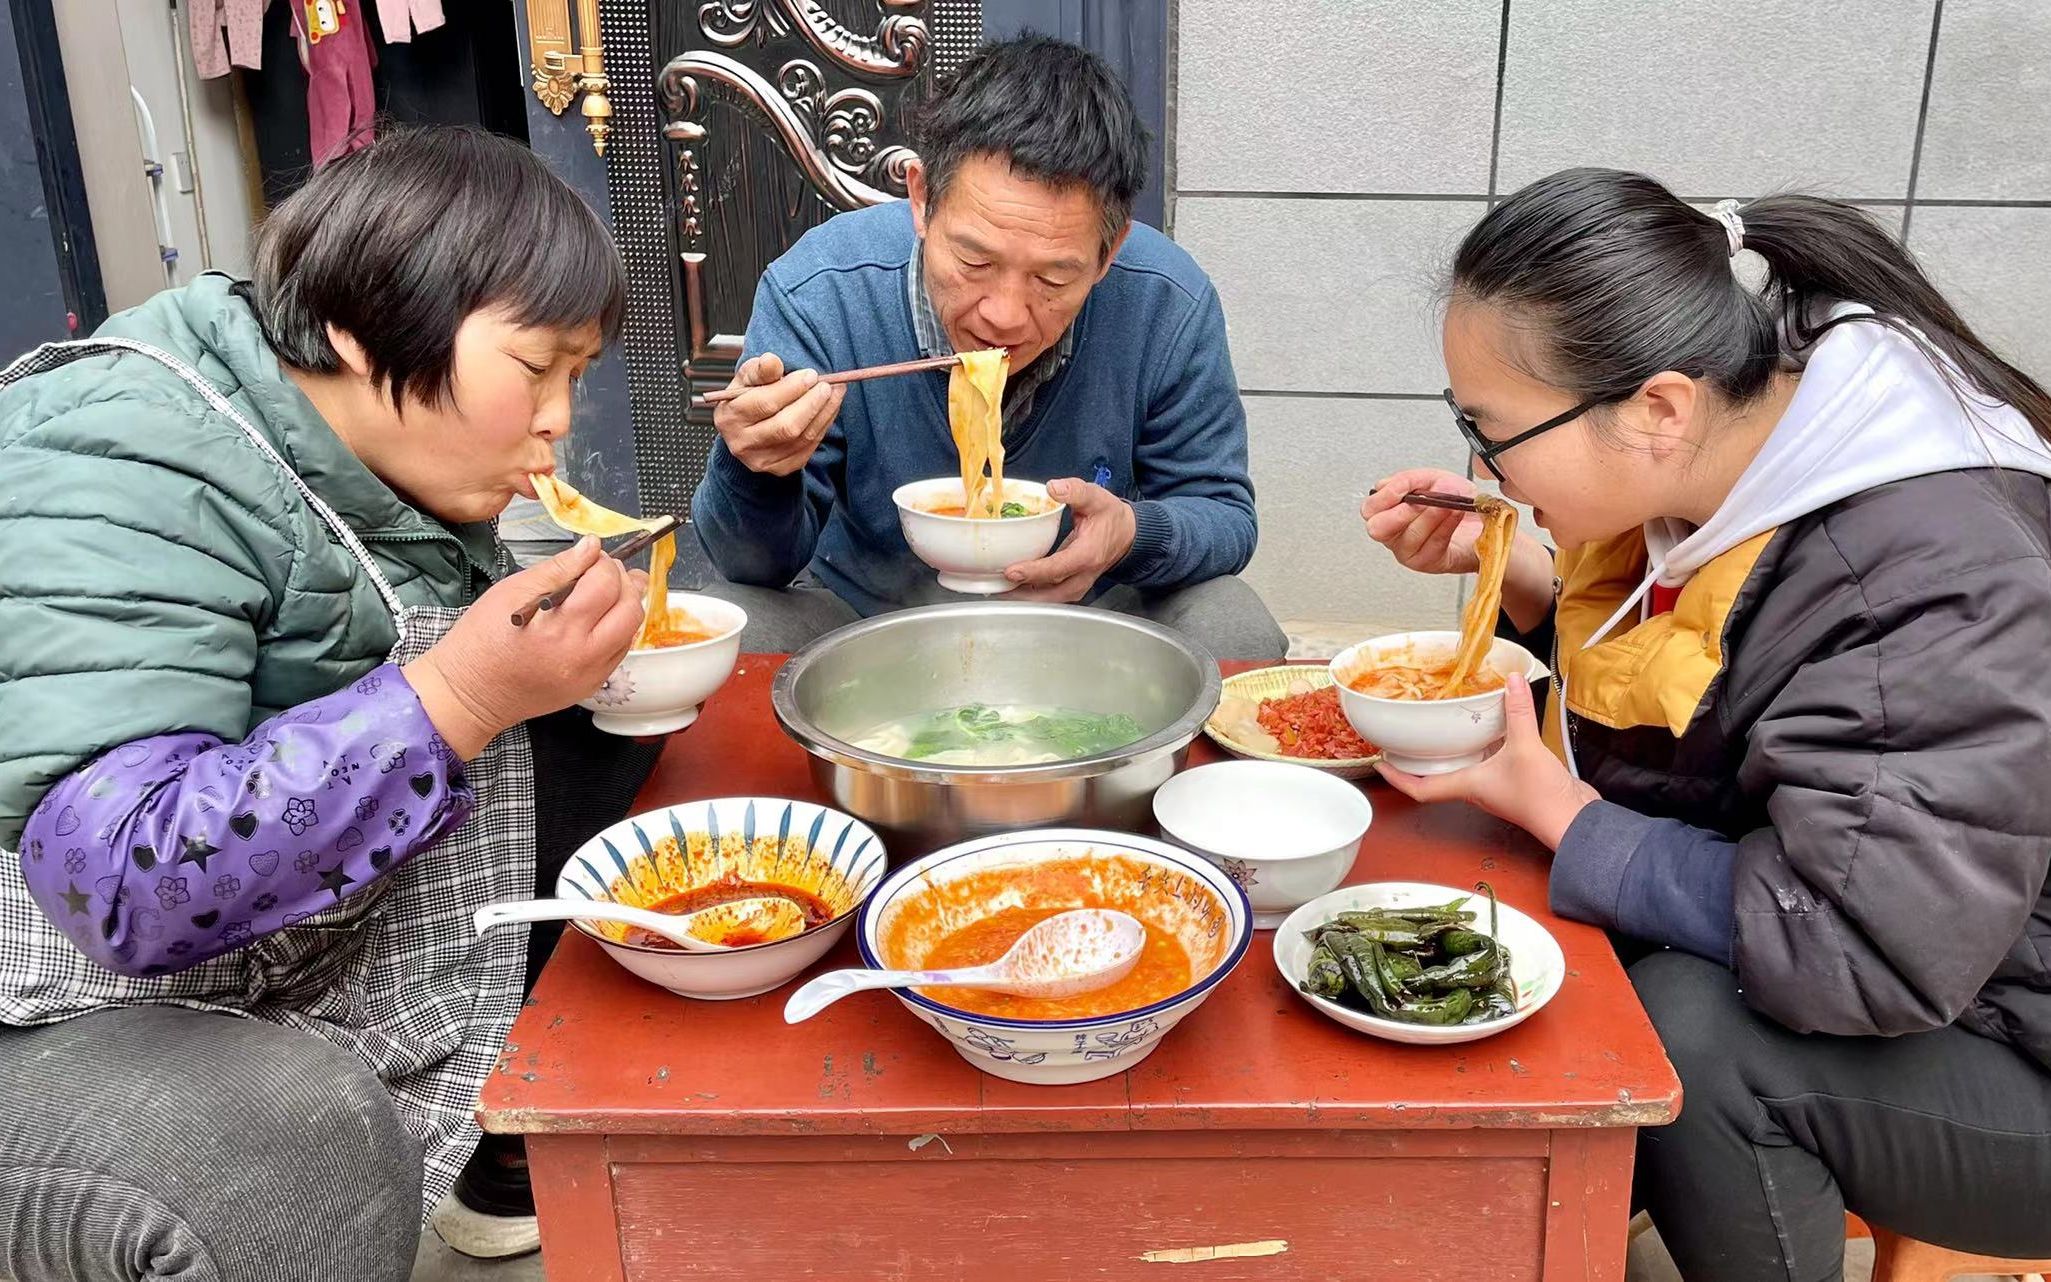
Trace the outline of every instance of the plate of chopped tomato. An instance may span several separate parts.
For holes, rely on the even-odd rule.
[[[1339,703],[1339,693],[1327,667],[1310,665],[1282,665],[1247,672],[1225,679],[1219,706],[1204,726],[1205,733],[1229,753],[1242,758],[1308,765],[1352,780],[1372,776],[1381,751],[1354,732]]]

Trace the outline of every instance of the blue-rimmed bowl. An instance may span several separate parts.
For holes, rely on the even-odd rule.
[[[787,983],[823,956],[846,933],[858,910],[882,882],[886,864],[884,845],[871,828],[846,814],[811,803],[776,798],[742,797],[689,802],[636,815],[602,831],[571,857],[558,880],[556,895],[648,907],[667,897],[727,878],[786,885],[816,895],[834,911],[831,920],[791,938],[716,952],[687,952],[626,942],[622,925],[578,920],[574,924],[631,973],[682,996],[714,1001],[756,996]]]
[[[1251,913],[1245,894],[1222,870],[1200,856],[1166,843],[1102,830],[1058,829],[982,838],[939,851],[894,870],[863,908],[856,938],[865,966],[916,968],[943,937],[987,915],[1012,908],[1109,907],[1123,909],[1176,935],[1190,956],[1192,980],[1187,988],[1149,1006],[1080,1019],[1048,1020],[1007,1019],[961,1010],[912,989],[894,992],[907,1009],[938,1031],[971,1065],[1001,1078],[1030,1084],[1071,1084],[1112,1076],[1141,1062],[1173,1027],[1204,1001],[1245,955],[1252,934]],[[1024,874],[1040,864],[1080,860],[1085,874],[1056,888],[1040,886]],[[964,896],[950,884],[972,885],[971,879],[1001,884],[991,895]],[[909,915],[904,911],[923,898],[926,907]]]

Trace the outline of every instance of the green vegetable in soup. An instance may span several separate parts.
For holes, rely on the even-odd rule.
[[[1001,518],[1014,518],[1032,515],[1025,505],[1014,501],[1008,501],[1002,504],[999,514]]]
[[[942,764],[1008,765],[1067,760],[1095,755],[1129,745],[1145,736],[1142,726],[1130,715],[1090,713],[1072,709],[971,704],[890,722],[856,741],[857,745],[916,761],[943,759]]]

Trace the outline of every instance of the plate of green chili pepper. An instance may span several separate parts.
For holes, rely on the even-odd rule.
[[[1413,1044],[1456,1044],[1491,1036],[1527,1019],[1556,994],[1565,976],[1564,956],[1549,931],[1528,915],[1500,901],[1485,882],[1469,892],[1427,883],[1386,882],[1342,888],[1298,907],[1275,932],[1274,956],[1283,978],[1316,1009],[1348,1027],[1386,1039]]]

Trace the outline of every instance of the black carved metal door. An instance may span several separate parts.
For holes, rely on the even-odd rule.
[[[763,270],[808,230],[838,213],[902,196],[909,150],[904,144],[905,111],[982,38],[981,0],[653,0],[650,29],[662,142],[660,171],[667,249],[666,276],[679,416],[666,431],[636,410],[636,456],[644,511],[683,511],[705,465],[713,436],[709,409],[689,407],[692,394],[727,384],[739,353],[757,283]]]

